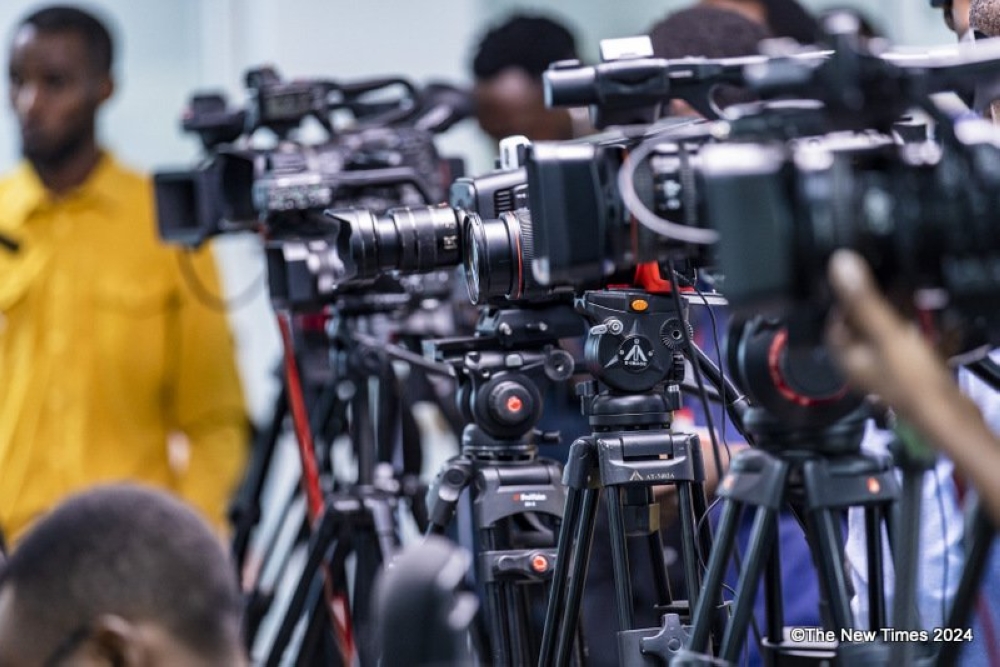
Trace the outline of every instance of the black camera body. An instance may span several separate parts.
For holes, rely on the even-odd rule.
[[[704,150],[700,174],[708,222],[720,232],[719,257],[727,278],[727,297],[735,307],[756,312],[786,313],[807,304],[823,306],[828,300],[824,269],[834,249],[845,247],[859,251],[871,265],[881,285],[905,307],[942,312],[947,326],[962,329],[965,348],[1000,339],[1000,237],[995,218],[1000,206],[1000,133],[980,121],[969,121],[960,126],[956,138],[944,144],[927,141],[904,143],[865,137],[845,141],[837,135],[785,144],[720,144]]]
[[[192,171],[161,172],[154,175],[160,233],[166,241],[198,246],[210,237],[227,231],[252,227],[262,220],[272,233],[282,233],[282,216],[359,204],[381,212],[393,206],[415,205],[442,200],[444,194],[441,163],[430,133],[410,128],[368,128],[359,131],[342,133],[326,143],[310,146],[284,142],[271,150],[245,150],[231,147],[221,148],[206,166]]]
[[[565,142],[537,142],[528,148],[526,160],[530,209],[536,231],[532,269],[537,280],[544,285],[598,286],[627,276],[641,263],[674,261],[706,266],[713,261],[708,247],[680,242],[657,233],[637,222],[627,206],[620,187],[619,173],[638,145],[651,144],[648,157],[636,165],[631,185],[643,206],[657,215],[685,225],[699,226],[698,197],[694,176],[701,145],[711,139],[705,123],[684,119],[668,119],[649,128],[628,127],[582,140]]]
[[[391,207],[442,202],[455,165],[438,155],[431,130],[411,126],[418,103],[416,90],[407,82],[397,79],[382,79],[345,84],[324,80],[282,81],[272,69],[262,68],[247,73],[248,101],[244,109],[230,110],[221,95],[194,95],[182,121],[185,131],[198,133],[208,153],[206,160],[193,170],[165,171],[153,174],[160,234],[166,241],[195,246],[220,233],[264,226],[271,238],[302,233],[303,222],[328,208],[362,206],[382,212]],[[326,130],[327,140],[307,144],[291,139],[291,135],[307,117],[315,119]],[[403,89],[404,95],[392,102],[368,102],[364,96],[387,89]],[[355,125],[345,130],[335,129],[331,120],[334,111],[354,114]],[[266,127],[278,139],[274,145],[254,146],[256,132]],[[305,228],[318,226],[313,219]]]

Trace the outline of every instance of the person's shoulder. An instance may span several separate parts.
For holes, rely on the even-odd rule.
[[[5,193],[22,189],[26,185],[32,180],[32,175],[29,167],[24,162],[11,169],[0,174],[0,191]]]
[[[0,227],[7,229],[20,226],[29,214],[45,197],[44,189],[30,166],[26,163],[21,163],[14,169],[0,176]]]
[[[146,173],[120,160],[112,154],[106,154],[104,158],[103,172],[110,186],[118,186],[128,192],[139,189],[151,192],[151,177]]]

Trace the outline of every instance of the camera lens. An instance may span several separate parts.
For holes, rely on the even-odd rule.
[[[419,273],[457,265],[461,260],[458,233],[457,212],[447,206],[390,209],[386,214],[377,216],[366,210],[350,209],[328,212],[329,216],[350,227],[348,256],[356,266],[355,279],[371,278],[392,270],[408,273]]]
[[[464,221],[465,265],[469,295],[472,302],[481,305],[495,299],[517,300],[531,296],[538,286],[530,272],[530,263],[534,256],[532,228],[530,213],[526,208],[511,212],[504,212],[498,219],[484,220],[476,213],[468,213]]]

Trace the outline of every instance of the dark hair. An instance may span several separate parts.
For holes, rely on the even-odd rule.
[[[761,0],[766,10],[768,26],[775,37],[788,37],[803,44],[814,44],[821,35],[820,22],[811,14],[796,0]]]
[[[765,27],[734,11],[706,5],[697,5],[668,15],[649,30],[655,56],[670,59],[690,57],[725,58],[758,54],[758,42],[771,36]],[[713,97],[721,107],[754,99],[745,90],[732,86],[719,86]]]
[[[43,8],[29,14],[20,22],[19,27],[31,26],[43,33],[74,32],[82,37],[91,58],[91,63],[99,73],[106,74],[111,72],[114,52],[112,37],[106,25],[93,14],[76,7],[57,5]]]
[[[166,493],[129,485],[97,487],[65,501],[30,530],[12,552],[0,578],[0,588],[13,587],[20,627],[31,628],[38,646],[52,647],[102,614],[116,614],[128,620],[150,620],[164,627],[173,637],[200,654],[217,660],[229,655],[240,612],[240,599],[235,575],[218,540],[207,525],[191,509]]]
[[[758,54],[758,42],[771,36],[767,28],[734,11],[706,5],[698,5],[668,15],[652,27],[649,34],[655,56],[670,59],[689,57],[725,58]]]
[[[549,18],[539,16],[515,15],[503,23],[490,29],[480,41],[471,66],[476,79],[489,79],[509,67],[518,68],[538,79],[553,61],[577,58],[575,39],[571,32],[563,25]]]

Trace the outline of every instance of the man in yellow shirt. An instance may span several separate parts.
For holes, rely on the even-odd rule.
[[[25,163],[0,183],[0,235],[8,242],[0,247],[0,528],[14,539],[29,523],[73,491],[102,481],[134,480],[173,490],[221,526],[227,503],[245,459],[247,420],[225,314],[200,300],[190,284],[194,279],[213,294],[220,290],[211,255],[186,256],[161,244],[156,235],[151,181],[122,166],[96,143],[96,113],[112,94],[112,43],[107,29],[93,16],[73,8],[46,8],[27,16],[15,31],[9,59],[9,98],[18,120]]]

